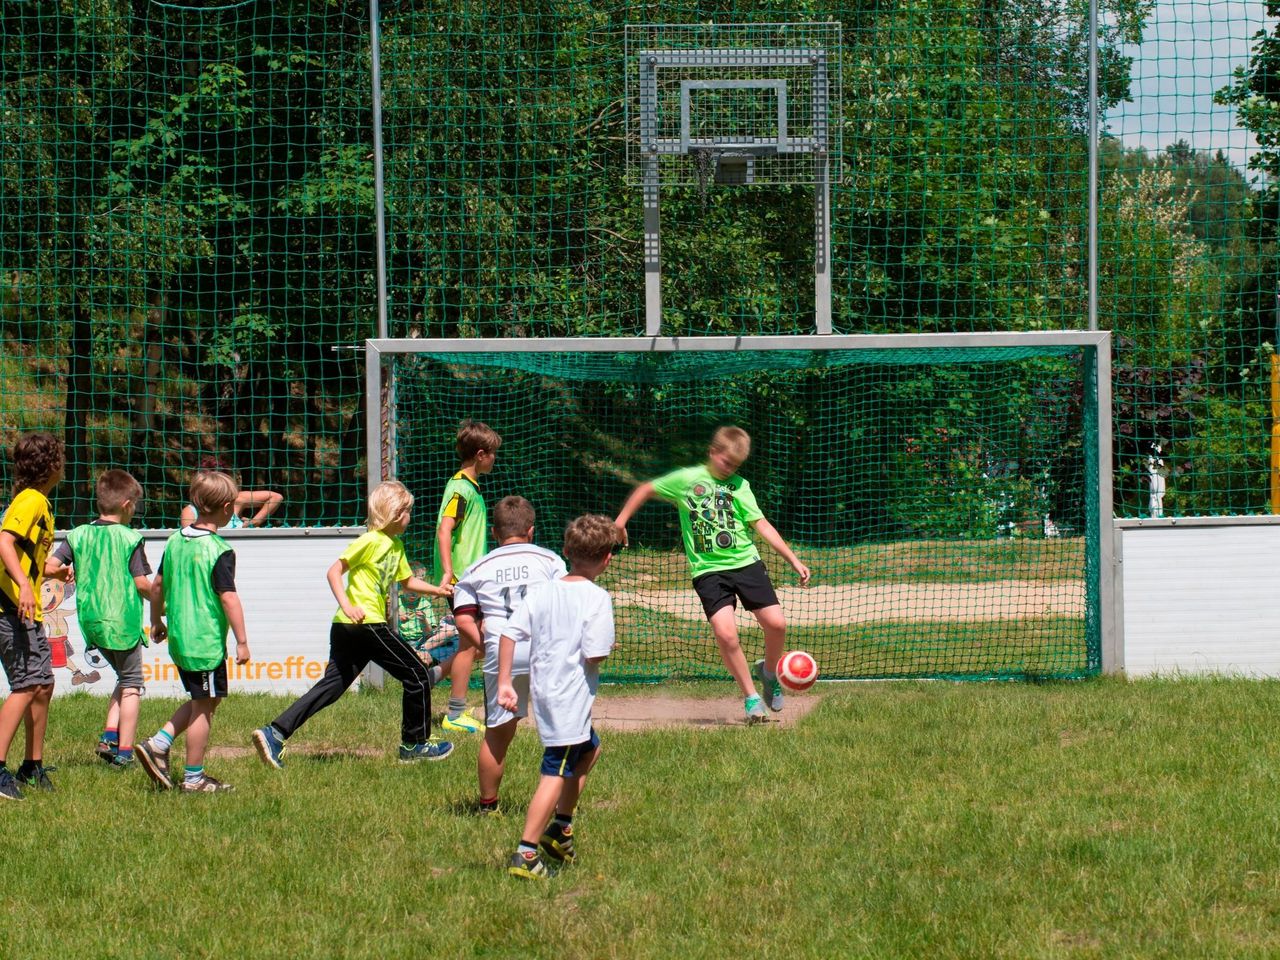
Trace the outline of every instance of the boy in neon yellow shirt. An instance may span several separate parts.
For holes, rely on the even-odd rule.
[[[138,481],[126,471],[115,469],[104,471],[95,486],[100,518],[72,529],[47,562],[45,575],[66,581],[73,574],[78,586],[77,616],[87,649],[97,649],[117,674],[117,683],[110,698],[105,726],[97,747],[97,755],[111,766],[122,769],[132,764],[143,679],[143,599],[150,599],[152,585],[141,534],[128,526],[144,493]]]
[[[65,461],[61,442],[45,432],[20,437],[14,447],[15,496],[0,522],[0,657],[11,691],[0,708],[0,799],[23,800],[19,782],[45,791],[54,789],[42,761],[44,736],[54,683],[51,651],[43,623],[43,608],[39,601],[45,563],[53,542],[54,526],[48,495],[62,478]],[[6,768],[8,750],[20,724],[26,725],[26,756],[16,775]]]
[[[197,521],[170,536],[153,583],[151,609],[152,639],[158,642],[169,640],[171,657],[179,672],[179,679],[191,697],[152,738],[138,745],[134,754],[143,768],[160,789],[174,789],[169,767],[169,752],[175,738],[186,732],[186,765],[179,789],[185,793],[208,793],[232,790],[232,786],[205,773],[204,759],[214,715],[228,691],[226,636],[229,628],[236,640],[235,663],[243,664],[251,660],[242,607],[235,585],[235,551],[216,533],[233,515],[239,487],[229,475],[215,471],[198,472],[189,489],[190,501],[197,509]]]
[[[502,438],[486,424],[467,419],[458,426],[456,447],[462,466],[446,485],[437,519],[436,544],[436,581],[440,587],[451,587],[457,580],[457,576],[487,553],[487,509],[479,485],[479,477],[492,471]],[[466,695],[477,648],[459,634],[457,652],[433,669],[433,677],[437,682],[445,676],[450,676],[450,697],[441,729],[454,733],[484,733],[486,727],[466,709]]]
[[[670,502],[679,512],[682,537],[695,588],[701,600],[723,661],[743,694],[747,723],[754,724],[768,719],[740,644],[735,614],[738,598],[755,617],[765,633],[765,658],[755,663],[756,678],[762,682],[770,710],[781,711],[783,704],[782,688],[773,671],[785,648],[785,618],[766,569],[750,536],[752,528],[797,572],[802,586],[807,586],[811,574],[759,508],[748,482],[736,473],[750,453],[750,437],[744,429],[730,426],[718,428],[709,447],[707,464],[678,470],[636,487],[615,519],[625,545],[627,541],[626,524],[645,502],[655,496]]]
[[[384,480],[369,496],[368,532],[355,540],[329,569],[326,577],[339,606],[330,628],[330,654],[325,673],[315,685],[270,724],[254,731],[252,739],[262,761],[272,767],[282,769],[285,742],[311,716],[337,701],[371,660],[402,683],[402,725],[399,761],[442,760],[452,752],[453,744],[429,738],[431,672],[386,619],[390,588],[397,582],[402,589],[431,596],[449,597],[452,588],[440,588],[414,576],[399,537],[409,525],[414,498],[400,482]]]

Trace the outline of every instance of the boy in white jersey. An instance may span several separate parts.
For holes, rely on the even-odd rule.
[[[588,515],[575,519],[566,530],[563,551],[572,568],[568,576],[529,587],[524,602],[508,620],[499,643],[498,704],[507,710],[517,710],[521,699],[512,679],[518,648],[528,649],[530,693],[539,734],[544,746],[539,784],[530,802],[521,842],[507,866],[510,875],[528,878],[548,875],[547,861],[562,863],[575,860],[572,819],[587,775],[599,757],[599,741],[590,719],[598,681],[598,665],[614,648],[614,622],[610,595],[593,582],[608,566],[616,544],[617,531],[609,517]]]
[[[528,645],[517,650],[512,669],[512,682],[517,694],[517,704],[511,711],[498,703],[498,642],[514,610],[520,607],[529,588],[566,575],[565,565],[557,554],[532,543],[535,512],[528,499],[510,495],[498,503],[492,511],[492,533],[500,545],[467,568],[454,587],[453,607],[457,629],[463,638],[485,654],[483,668],[486,710],[484,739],[478,755],[479,799],[477,813],[497,813],[499,788],[503,777],[505,758],[520,720],[528,715],[529,691]]]

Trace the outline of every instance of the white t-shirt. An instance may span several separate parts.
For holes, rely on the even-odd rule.
[[[529,587],[524,603],[508,621],[503,634],[529,649],[530,696],[535,720],[543,746],[575,745],[588,740],[591,728],[591,711],[598,684],[598,667],[587,659],[607,656],[613,648],[615,633],[610,594],[591,581],[560,579]]]
[[[521,606],[527,591],[533,585],[562,577],[567,573],[565,565],[558,555],[540,546],[522,542],[499,546],[482,557],[464,571],[454,587],[453,613],[470,613],[482,622],[483,638],[485,650],[484,671],[496,676],[498,669],[498,642],[514,610]],[[529,673],[528,644],[517,646],[513,675],[520,675]]]

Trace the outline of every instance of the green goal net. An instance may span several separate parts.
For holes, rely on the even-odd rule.
[[[942,347],[634,351],[606,349],[548,350],[531,343],[494,346],[490,352],[457,352],[436,342],[435,351],[371,354],[370,360],[396,387],[387,467],[417,495],[421,508],[408,536],[411,556],[430,557],[435,507],[445,481],[458,468],[452,440],[459,419],[480,418],[504,436],[495,470],[481,482],[489,504],[510,493],[528,497],[538,512],[536,540],[558,550],[565,523],[585,511],[615,515],[634,485],[677,467],[703,462],[710,434],[722,423],[743,426],[753,437],[752,454],[742,468],[765,514],[813,571],[812,585],[802,590],[787,563],[759,543],[788,620],[788,647],[812,651],[827,678],[916,677],[1080,677],[1100,670],[1098,406],[1093,348],[1074,343],[967,346]],[[613,595],[620,643],[608,671],[617,680],[725,676],[690,580],[674,506],[653,500],[629,524],[631,546],[617,556],[601,582]],[[763,636],[748,614],[738,611],[748,657],[762,652]]]

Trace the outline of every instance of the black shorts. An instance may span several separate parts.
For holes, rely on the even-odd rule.
[[[708,618],[725,606],[736,607],[737,599],[741,598],[743,606],[748,612],[779,604],[778,599],[763,561],[758,560],[748,566],[736,569],[710,572],[694,578],[693,585],[702,603]]]
[[[226,698],[228,691],[228,679],[226,663],[224,660],[216,669],[204,671],[188,671],[179,669],[179,678],[192,700]]]

